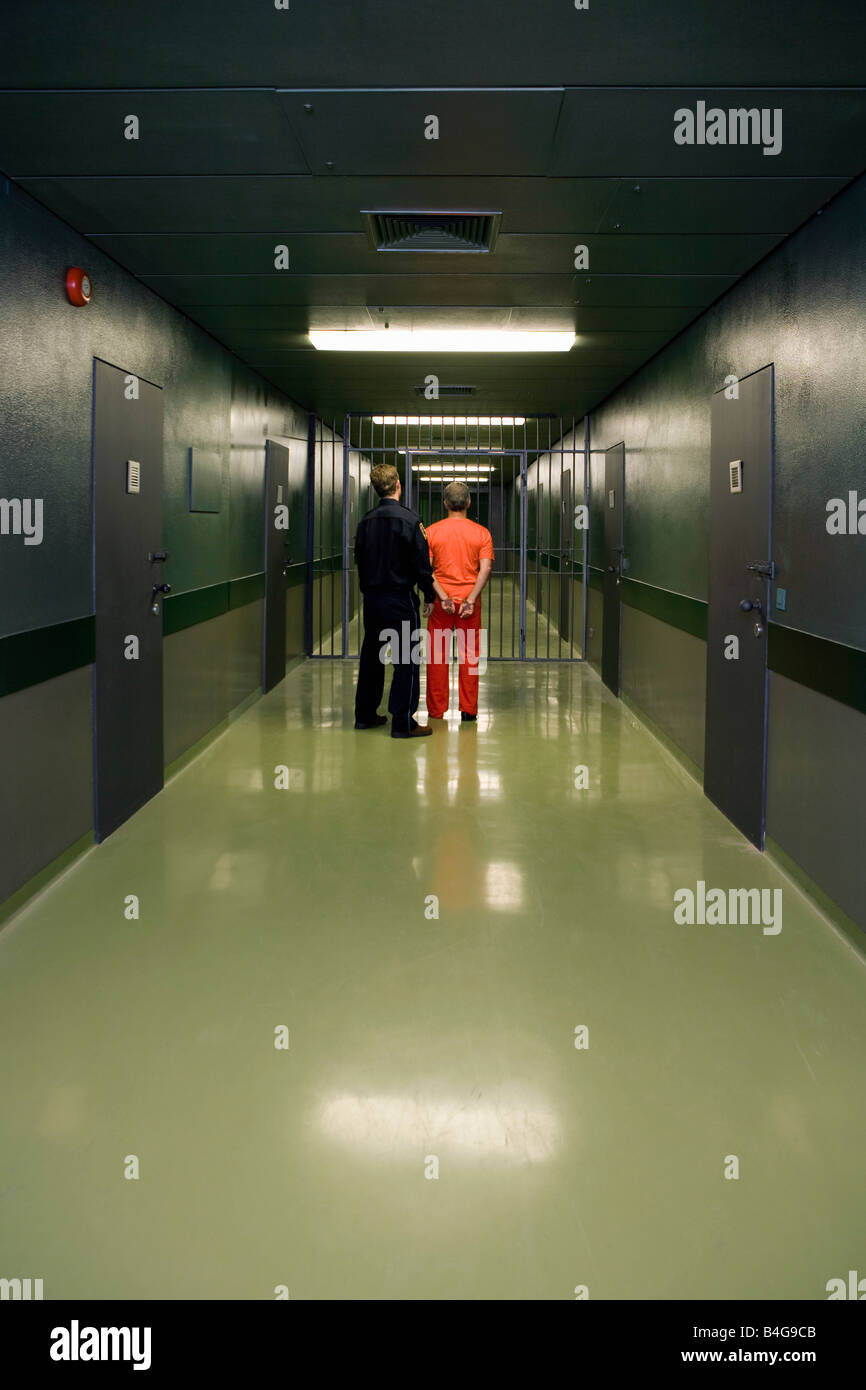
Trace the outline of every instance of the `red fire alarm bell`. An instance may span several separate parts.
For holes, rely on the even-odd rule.
[[[79,307],[87,305],[92,297],[93,288],[89,275],[80,267],[72,267],[67,271],[66,280],[66,287],[68,298],[72,304]]]

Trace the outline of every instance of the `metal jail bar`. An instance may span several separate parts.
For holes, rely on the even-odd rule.
[[[341,432],[318,421],[316,442],[312,577],[314,588],[312,656],[357,658],[361,639],[361,599],[354,562],[354,538],[359,518],[378,501],[369,479],[374,463],[393,463],[402,479],[404,503],[418,511],[426,525],[445,516],[441,492],[452,477],[465,480],[471,495],[470,517],[491,530],[497,560],[482,599],[482,626],[486,636],[486,656],[492,660],[572,661],[584,658],[587,602],[587,531],[576,524],[577,508],[588,501],[587,432],[578,433],[574,422],[552,417],[403,416],[360,414],[346,416]]]

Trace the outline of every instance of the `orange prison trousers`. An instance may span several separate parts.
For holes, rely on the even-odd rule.
[[[476,601],[474,615],[461,618],[456,613],[447,615],[437,597],[428,620],[428,639],[426,697],[428,714],[432,717],[442,717],[448,709],[450,672],[451,632],[456,630],[459,662],[459,707],[462,712],[476,714],[478,709],[478,665],[480,653],[481,600]]]

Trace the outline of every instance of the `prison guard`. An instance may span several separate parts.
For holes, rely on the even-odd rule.
[[[362,723],[372,723],[384,691],[385,668],[380,654],[385,643],[381,634],[391,631],[400,635],[401,641],[390,646],[394,670],[388,704],[394,731],[409,732],[419,703],[420,667],[412,660],[413,636],[419,630],[420,614],[415,585],[421,589],[428,604],[435,599],[427,539],[419,516],[394,498],[385,498],[361,519],[355,541],[355,557],[363,600],[364,637],[361,649],[355,704],[355,719]],[[408,642],[402,640],[406,632],[411,636]]]
[[[417,584],[428,603],[433,601],[435,594],[426,532],[419,516],[394,498],[385,498],[360,520],[355,542],[355,559],[359,574],[361,592],[365,595],[372,590],[387,588],[413,589]]]

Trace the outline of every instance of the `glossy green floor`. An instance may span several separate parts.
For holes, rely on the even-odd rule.
[[[0,1045],[5,1060],[0,1149],[2,1276],[43,1277],[46,1297],[269,1298],[284,1284],[294,1299],[570,1299],[585,1284],[592,1299],[824,1298],[828,1279],[866,1268],[866,1205],[863,1194],[866,969],[859,958],[771,864],[750,848],[584,666],[492,666],[484,679],[479,725],[439,724],[431,738],[409,743],[351,729],[352,664],[313,661],[291,673],[111,839],[90,853],[0,932]],[[784,928],[772,937],[756,926],[677,926],[672,894],[701,880],[718,887],[781,887]],[[139,895],[140,920],[124,919],[124,898]],[[724,1179],[727,1155],[739,1157],[740,1179]],[[127,1155],[139,1157],[140,1179],[124,1178]],[[278,1026],[290,1029],[289,1051],[273,1047]],[[589,789],[575,790],[576,766],[589,767]],[[577,1026],[589,1028],[589,1049],[574,1048]],[[287,790],[274,789],[276,766],[287,767]]]

